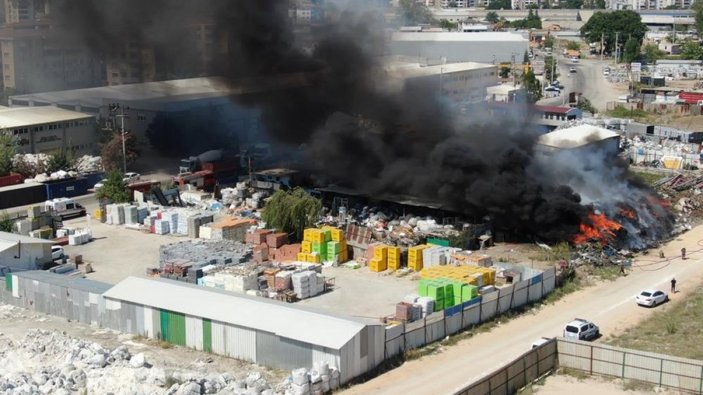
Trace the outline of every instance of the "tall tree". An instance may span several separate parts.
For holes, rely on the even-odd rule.
[[[51,173],[59,171],[69,171],[74,170],[75,166],[74,154],[72,150],[62,149],[52,155],[47,163],[47,172]]]
[[[623,62],[629,63],[639,59],[640,55],[640,45],[638,41],[634,38],[629,38],[625,44],[623,55]]]
[[[122,135],[119,133],[114,133],[110,141],[103,146],[101,153],[103,168],[107,170],[122,170],[124,165],[124,161]],[[139,156],[140,151],[137,145],[137,138],[132,134],[130,133],[125,135],[125,141],[126,161],[127,165],[133,164]]]
[[[490,23],[497,23],[499,20],[500,19],[498,15],[495,11],[488,11],[486,15],[485,20]]]
[[[542,88],[541,83],[537,79],[531,69],[522,75],[522,80],[524,88],[527,94],[528,101],[531,103],[537,102],[542,96]]]
[[[545,67],[544,72],[545,79],[549,81],[553,81],[557,79],[559,75],[558,69],[556,66],[556,59],[552,56],[548,56],[544,58],[545,63]]]
[[[665,56],[665,52],[659,49],[656,44],[647,44],[644,48],[644,56],[647,63],[653,63],[657,60],[662,58]]]
[[[703,49],[699,42],[689,39],[684,41],[681,47],[681,58],[689,60],[698,60],[703,59]]]
[[[512,9],[512,5],[510,0],[491,0],[486,9],[491,10],[499,10],[503,9],[508,10]]]
[[[589,43],[601,42],[603,37],[605,52],[612,53],[615,47],[616,39],[621,43],[625,42],[630,37],[635,39],[638,45],[640,45],[648,28],[642,22],[639,14],[630,10],[620,10],[612,12],[597,12],[582,26],[580,31],[581,35]]]
[[[308,194],[302,188],[297,188],[290,191],[280,190],[273,194],[266,204],[263,211],[262,217],[268,226],[293,235],[298,240],[302,239],[303,232],[305,228],[314,226],[318,219],[321,211],[322,205],[320,200]]]
[[[691,7],[691,8],[694,14],[695,23],[697,31],[698,31],[700,35],[702,31],[703,33],[703,2],[699,1],[695,1]]]
[[[124,174],[116,169],[108,171],[106,180],[101,188],[97,190],[96,195],[99,200],[109,200],[114,203],[125,203],[130,201],[130,193],[126,183],[124,180]]]
[[[0,132],[0,176],[6,175],[12,171],[13,167],[12,160],[16,152],[16,145],[11,135],[6,133]]]

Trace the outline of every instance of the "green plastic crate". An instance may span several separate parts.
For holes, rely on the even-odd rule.
[[[473,299],[477,297],[478,297],[478,287],[473,285],[467,284],[465,285],[467,286],[462,289],[462,298],[466,301]]]
[[[329,241],[331,242],[327,242],[327,248],[328,254],[330,253],[337,254],[341,252],[341,246],[339,242],[333,241]]]
[[[322,231],[324,235],[324,238],[325,242],[329,242],[332,240],[331,235],[331,230],[327,229],[323,229]]]

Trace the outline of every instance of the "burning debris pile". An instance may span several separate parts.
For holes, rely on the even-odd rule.
[[[624,266],[629,267],[632,263],[633,256],[631,251],[627,250],[618,250],[608,245],[604,245],[598,242],[587,242],[577,245],[570,262],[576,266],[587,265],[596,267],[612,265],[615,266]]]

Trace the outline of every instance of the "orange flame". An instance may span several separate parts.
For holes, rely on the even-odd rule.
[[[626,218],[631,219],[635,219],[636,217],[636,215],[634,211],[625,208],[621,208],[619,211],[619,215]]]
[[[612,239],[616,237],[616,232],[622,228],[622,225],[615,221],[610,219],[603,214],[590,213],[589,217],[591,224],[582,223],[580,226],[580,233],[573,238],[573,242],[577,244],[582,244],[591,240],[597,240],[604,244],[608,243]]]

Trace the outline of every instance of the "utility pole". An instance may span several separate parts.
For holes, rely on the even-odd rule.
[[[117,118],[120,118],[120,132],[122,140],[123,166],[123,173],[127,173],[126,156],[126,134],[124,124],[125,113],[124,112],[125,109],[119,103],[115,103],[110,106],[110,112],[116,113],[119,109],[119,114],[113,115]]]
[[[618,64],[619,47],[618,46],[619,32],[616,32],[615,50],[615,63]]]
[[[604,32],[602,32],[601,37],[600,55],[600,60],[603,61],[604,43]]]

